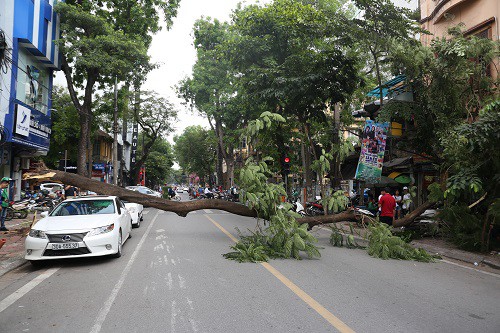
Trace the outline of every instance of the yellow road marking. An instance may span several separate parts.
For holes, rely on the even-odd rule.
[[[354,331],[338,318],[320,304],[286,277],[271,265],[265,262],[260,264],[265,268],[301,299],[314,310],[326,320],[341,333],[354,333]],[[219,229],[234,242],[239,242],[236,238],[208,215],[203,215],[208,219]]]

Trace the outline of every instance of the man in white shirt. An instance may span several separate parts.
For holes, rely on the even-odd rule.
[[[404,186],[406,187],[403,187],[403,197],[402,202],[403,216],[407,214],[408,213],[412,202],[410,194],[408,190],[408,187]]]
[[[204,195],[205,193],[206,198],[211,199],[214,197],[212,192],[210,190],[208,186],[207,185],[204,191]]]

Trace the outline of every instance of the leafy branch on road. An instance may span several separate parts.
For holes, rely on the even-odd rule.
[[[273,175],[266,162],[271,158],[264,158],[259,163],[249,158],[244,168],[240,171],[241,199],[251,209],[257,211],[258,217],[270,222],[267,229],[259,229],[250,236],[246,237],[240,234],[240,241],[230,248],[236,251],[225,254],[225,258],[242,262],[257,262],[266,261],[270,258],[290,258],[301,259],[300,253],[305,252],[309,258],[320,257],[319,249],[313,244],[318,240],[308,232],[306,224],[300,225],[295,218],[300,216],[291,210],[291,204],[281,202],[281,197],[286,195],[283,184],[273,184],[266,181]]]

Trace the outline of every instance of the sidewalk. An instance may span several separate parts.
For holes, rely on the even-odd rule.
[[[26,219],[14,219],[5,222],[8,232],[0,231],[0,239],[6,239],[6,242],[0,250],[0,276],[22,265],[27,261],[24,258],[24,242],[27,230],[25,229],[30,226],[33,220],[34,214],[29,214]],[[38,221],[40,216],[38,212],[37,217]]]

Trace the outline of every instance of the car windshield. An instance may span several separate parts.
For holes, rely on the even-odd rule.
[[[83,200],[79,201],[70,201],[62,202],[49,216],[63,216],[84,215],[107,214],[115,214],[115,209],[113,200]]]

